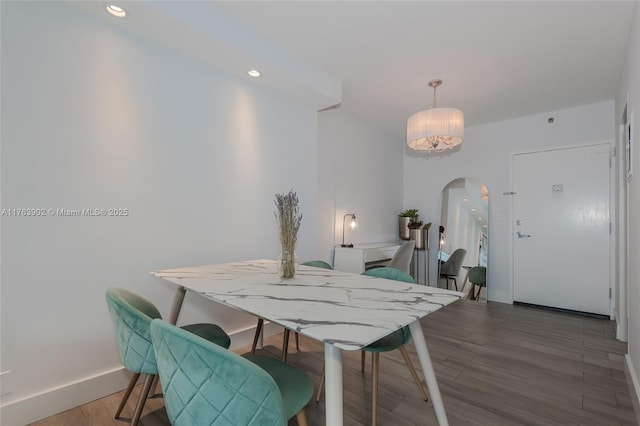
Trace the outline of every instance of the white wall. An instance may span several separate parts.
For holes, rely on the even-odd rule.
[[[149,276],[149,270],[253,258],[276,257],[279,248],[273,201],[275,192],[298,191],[304,217],[297,250],[301,258],[316,257],[317,186],[317,114],[314,109],[260,90],[260,81],[236,81],[197,61],[125,33],[57,3],[2,2],[2,119],[1,184],[3,209],[30,208],[127,208],[127,217],[2,217],[1,371],[11,370],[13,393],[2,398],[2,424],[13,425],[31,421],[124,387],[126,378],[122,373],[116,380],[101,382],[97,379],[119,369],[120,363],[104,298],[106,288],[120,285],[150,298],[166,316],[174,288]],[[254,318],[187,296],[180,323],[204,319],[217,322],[231,334],[256,326]],[[66,390],[92,381],[97,386],[87,386],[72,396]]]
[[[629,112],[633,111],[634,119],[632,129],[632,138],[634,142],[632,158],[634,165],[634,178],[628,183],[629,201],[628,207],[629,227],[627,231],[628,239],[628,277],[627,307],[628,311],[628,345],[627,366],[631,374],[637,397],[640,393],[640,308],[640,265],[638,261],[640,257],[640,224],[638,220],[640,216],[640,151],[639,147],[640,139],[640,6],[635,3],[626,60],[620,81],[621,82],[616,99],[615,123],[620,123],[624,108],[628,98]],[[636,399],[636,410],[640,409],[640,401]],[[640,411],[636,413],[640,417]]]
[[[502,194],[510,190],[510,166],[512,153],[547,147],[575,145],[597,141],[607,141],[614,138],[613,114],[614,110],[613,100],[589,105],[466,128],[464,141],[460,151],[437,157],[422,157],[411,152],[405,157],[404,184],[405,206],[420,209],[421,219],[426,222],[432,221],[436,230],[439,226],[441,206],[441,190],[454,178],[471,177],[487,185],[489,192],[489,226],[488,299],[512,304],[513,296],[512,282],[509,274],[511,226],[509,217],[511,198]],[[431,284],[437,281],[436,250],[431,251]],[[437,247],[437,233],[432,233],[431,247]],[[554,124],[548,124],[546,119],[551,116],[555,117]]]
[[[358,220],[358,229],[354,231],[347,230],[345,234],[345,242],[364,243],[398,241],[398,224],[397,215],[402,211],[403,159],[403,145],[388,135],[377,131],[369,124],[360,121],[339,108],[318,113],[318,193],[319,197],[318,220],[318,252],[321,258],[332,263],[334,246],[342,243],[342,235],[344,214],[355,213]]]

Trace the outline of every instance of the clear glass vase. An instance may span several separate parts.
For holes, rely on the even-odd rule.
[[[280,277],[284,279],[290,279],[294,277],[298,266],[298,260],[297,255],[295,251],[287,250],[282,250],[278,258],[277,262],[277,266]]]

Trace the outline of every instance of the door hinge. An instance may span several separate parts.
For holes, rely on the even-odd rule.
[[[612,222],[609,222],[609,234],[612,234]]]
[[[609,291],[609,299],[613,298],[612,297],[612,290],[610,286]]]

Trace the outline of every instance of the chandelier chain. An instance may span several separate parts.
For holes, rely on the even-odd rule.
[[[430,108],[436,108],[436,93],[437,87],[435,84],[433,87],[433,96],[432,107]]]
[[[443,81],[440,79],[436,79],[429,81],[428,86],[433,88],[434,89],[433,94],[433,102],[431,108],[436,108],[436,93],[437,87],[441,85]]]

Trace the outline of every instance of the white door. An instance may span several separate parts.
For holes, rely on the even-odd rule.
[[[513,231],[514,301],[604,315],[610,315],[609,292],[609,231],[609,144],[587,146],[513,155],[514,220]]]

